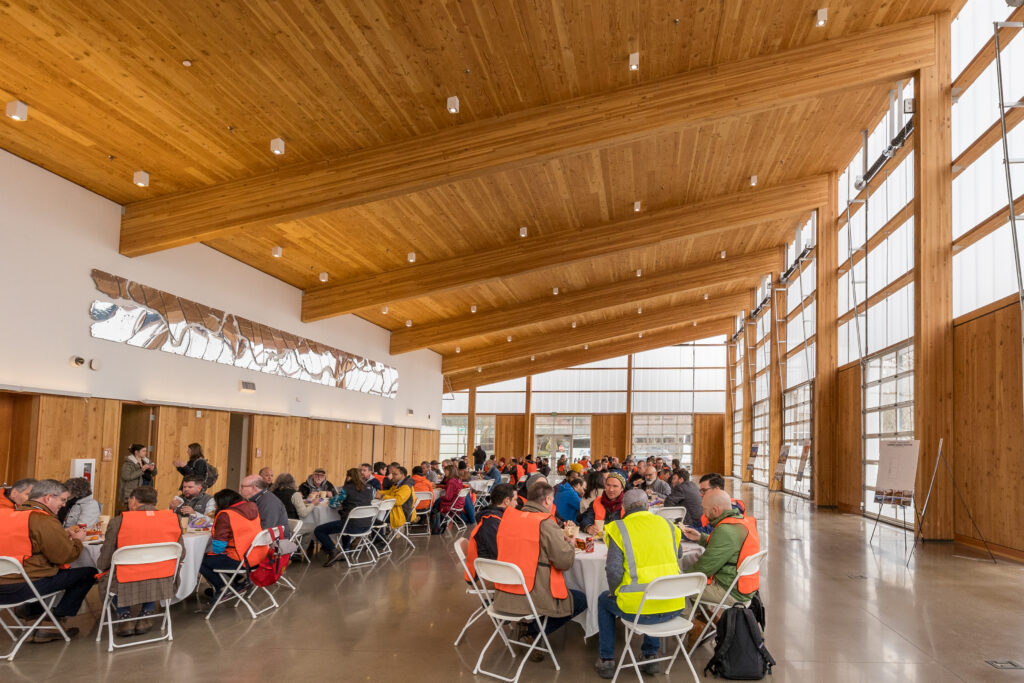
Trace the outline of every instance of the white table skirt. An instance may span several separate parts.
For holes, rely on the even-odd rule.
[[[588,608],[574,619],[584,627],[584,637],[588,638],[598,633],[598,615],[597,604],[599,596],[609,589],[606,577],[605,568],[607,556],[607,546],[602,542],[596,542],[593,554],[577,551],[573,565],[564,575],[567,587],[584,592],[587,599]],[[680,570],[685,571],[694,564],[705,551],[699,544],[683,541],[681,546]]]
[[[488,493],[494,484],[493,480],[488,479],[486,480],[472,480],[469,482],[469,486],[475,493]]]
[[[319,525],[340,520],[340,516],[336,510],[332,509],[325,503],[321,503],[315,507],[303,521],[303,531],[310,537],[314,529]]]
[[[211,533],[185,533],[181,536],[184,549],[184,555],[181,568],[178,588],[173,602],[178,602],[190,596],[194,591],[197,585],[199,577],[199,569],[206,551]],[[83,546],[83,551],[77,560],[71,563],[71,567],[81,567],[96,566],[102,547],[102,543],[91,543]]]

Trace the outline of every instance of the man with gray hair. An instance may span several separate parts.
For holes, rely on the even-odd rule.
[[[28,499],[13,512],[8,510],[0,512],[0,542],[4,554],[17,558],[21,563],[28,578],[42,595],[64,590],[64,594],[53,610],[53,615],[61,622],[77,614],[83,601],[95,582],[96,567],[64,569],[63,566],[77,560],[82,551],[86,530],[78,528],[65,529],[57,517],[57,512],[66,504],[69,494],[65,486],[54,479],[44,479],[33,483]],[[18,576],[9,575],[0,578],[0,604],[17,603],[34,597],[31,588]],[[43,643],[63,639],[52,622],[44,620],[39,631],[34,634],[32,642]],[[42,607],[36,603],[16,609],[18,617],[34,619],[42,613]],[[66,635],[73,637],[78,634],[78,628],[65,628]]]
[[[266,483],[257,473],[246,477],[242,482],[239,493],[248,500],[256,504],[258,508],[262,528],[266,529],[277,526],[283,526],[285,531],[289,529],[288,524],[287,510],[281,500],[276,496],[269,493]]]
[[[29,498],[32,486],[38,481],[33,478],[24,478],[17,481],[11,486],[0,492],[0,511],[5,509],[14,511],[17,506],[26,502]]]

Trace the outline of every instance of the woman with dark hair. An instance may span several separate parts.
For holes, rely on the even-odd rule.
[[[209,547],[200,567],[200,574],[211,584],[204,594],[211,599],[224,587],[223,577],[214,570],[221,569],[234,569],[245,555],[253,541],[262,530],[257,504],[244,499],[238,492],[231,489],[222,489],[213,495],[216,508],[213,531]],[[250,555],[250,562],[254,566],[264,558],[258,552]]]
[[[84,525],[88,528],[93,527],[98,521],[101,513],[99,504],[93,497],[90,481],[82,477],[67,479],[64,484],[69,493],[69,500],[58,514],[58,518],[62,521],[65,528],[70,528],[80,524]]]
[[[312,512],[313,506],[306,506],[302,493],[297,489],[294,477],[289,473],[281,473],[275,480],[271,490],[283,503],[289,519],[304,519]]]
[[[374,497],[375,489],[364,482],[359,468],[350,468],[346,474],[345,484],[330,501],[331,507],[337,509],[340,519],[317,526],[314,530],[314,536],[329,557],[323,566],[332,566],[339,558],[334,557],[336,548],[330,535],[341,533],[349,514],[353,509],[370,505]],[[347,531],[358,532],[365,531],[373,521],[368,518],[365,523],[354,523],[348,527]],[[348,550],[350,538],[346,535],[341,538],[342,547]]]
[[[584,480],[586,485],[585,492],[581,500],[579,508],[581,512],[589,508],[593,501],[601,496],[604,491],[604,485],[605,473],[598,471],[591,471],[586,474]]]
[[[203,478],[205,489],[208,478],[208,464],[203,453],[202,446],[198,443],[192,443],[187,446],[188,462],[176,461],[173,463],[178,472],[183,476],[199,476]]]
[[[144,485],[152,486],[152,480],[156,473],[156,467],[148,457],[148,449],[143,444],[132,444],[128,450],[128,455],[123,462],[119,476],[120,482],[120,493],[118,499],[122,505],[126,507],[129,495],[135,489]],[[145,483],[148,477],[150,483]]]

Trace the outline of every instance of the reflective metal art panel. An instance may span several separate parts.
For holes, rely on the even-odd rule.
[[[398,389],[398,373],[395,368],[321,344],[94,269],[91,274],[97,289],[115,302],[95,300],[90,307],[91,335],[97,338],[296,379],[394,399]]]

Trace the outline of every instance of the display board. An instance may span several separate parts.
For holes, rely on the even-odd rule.
[[[779,457],[773,478],[777,482],[783,482],[784,478],[786,462],[789,456],[791,445],[789,444],[785,444],[781,447]]]
[[[879,444],[879,462],[875,488],[874,503],[907,506],[911,505],[916,483],[917,469],[920,440],[902,440],[900,441],[884,441]]]
[[[796,482],[802,481],[809,460],[810,452],[810,442],[805,442],[803,445],[800,456],[796,476]]]
[[[754,445],[751,448],[750,454],[746,468],[748,472],[752,472],[754,469],[754,462],[756,458],[758,451],[758,446]]]

